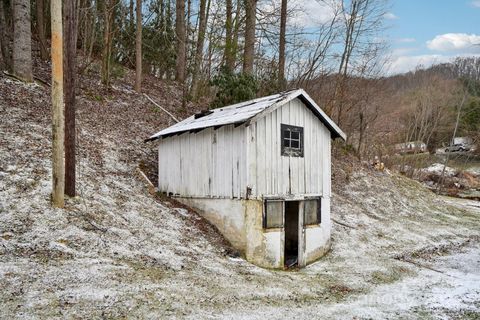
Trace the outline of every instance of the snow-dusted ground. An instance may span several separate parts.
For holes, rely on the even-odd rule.
[[[340,182],[343,170],[337,168],[332,209],[334,222],[332,250],[326,257],[302,270],[289,272],[262,269],[227,254],[229,249],[218,234],[193,213],[151,196],[135,173],[137,162],[126,156],[146,147],[128,139],[121,139],[103,127],[100,135],[94,125],[85,124],[80,115],[79,197],[67,201],[66,209],[52,209],[49,202],[50,182],[50,151],[48,112],[42,115],[0,98],[0,272],[0,319],[91,318],[285,319],[337,318],[349,319],[478,318],[480,314],[480,203],[436,196],[418,183],[396,175],[359,169]],[[27,99],[31,105],[45,104],[45,92],[39,87],[0,83],[15,91],[12,99]],[[86,143],[96,148],[85,148]]]
[[[444,164],[437,163],[434,163],[428,167],[420,170],[426,173],[434,173],[438,175],[441,175],[443,172],[445,176],[454,176],[456,173],[456,169],[452,168],[447,166],[446,168]]]

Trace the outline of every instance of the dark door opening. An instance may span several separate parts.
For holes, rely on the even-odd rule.
[[[298,266],[298,257],[299,245],[298,241],[299,219],[299,201],[285,201],[285,222],[284,226],[285,234],[285,244],[284,261],[287,268]]]

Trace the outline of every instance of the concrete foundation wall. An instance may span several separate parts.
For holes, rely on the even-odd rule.
[[[211,223],[216,226],[226,239],[238,250],[245,254],[246,248],[245,216],[246,200],[226,199],[198,198],[183,198],[179,197],[175,199],[184,204],[198,210],[200,214],[204,217]]]
[[[283,228],[264,230],[262,224],[263,202],[259,200],[196,198],[179,198],[177,200],[184,204],[197,209],[201,215],[218,228],[225,238],[249,261],[259,266],[267,268],[284,268],[284,247],[285,233]],[[302,236],[304,243],[301,247],[304,251],[298,255],[303,257],[302,265],[314,262],[330,250],[330,198],[322,198],[322,223],[318,226],[310,226],[306,227]]]

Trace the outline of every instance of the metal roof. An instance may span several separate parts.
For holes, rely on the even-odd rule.
[[[284,104],[298,97],[326,126],[330,131],[333,139],[339,137],[345,140],[347,135],[330,119],[308,95],[303,89],[297,89],[240,103],[216,109],[211,110],[207,112],[193,115],[188,118],[153,135],[144,141],[150,141],[187,132],[197,132],[203,129],[211,127],[220,127],[225,125],[234,124],[239,125],[248,122],[253,122],[262,117],[266,114],[273,111]]]

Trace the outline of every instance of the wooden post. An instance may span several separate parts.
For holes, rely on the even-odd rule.
[[[51,0],[51,35],[52,39],[51,44],[52,70],[52,161],[52,201],[54,207],[64,207],[64,175],[65,171],[64,162],[64,111],[63,88],[63,42],[62,19],[62,0]]]

